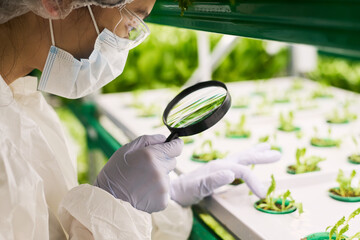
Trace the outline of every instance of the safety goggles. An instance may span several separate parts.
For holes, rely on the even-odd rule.
[[[127,49],[131,49],[137,46],[145,40],[146,38],[150,33],[150,31],[148,27],[144,21],[132,11],[128,9],[125,7],[121,7],[120,9],[119,7],[120,19],[119,21],[116,25],[113,30],[113,33],[118,36],[122,38],[125,38],[129,40],[127,46],[124,47]]]

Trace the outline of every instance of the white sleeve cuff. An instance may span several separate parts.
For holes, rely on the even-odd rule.
[[[181,206],[174,201],[169,199],[169,203],[166,209],[160,212],[152,213],[151,215],[153,223],[152,240],[167,240],[169,239],[174,240],[186,240],[189,236],[192,228],[193,218],[191,208],[185,208]]]
[[[70,225],[74,224],[78,221],[90,231],[94,239],[142,239],[151,239],[151,217],[148,213],[135,209],[127,202],[115,198],[105,191],[97,187],[86,184],[83,184],[71,189],[66,195],[59,207],[59,216],[62,226],[71,238],[77,234],[75,231],[84,232],[84,229],[75,228]],[[77,239],[81,237],[74,237]]]

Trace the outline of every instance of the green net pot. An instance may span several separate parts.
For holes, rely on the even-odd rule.
[[[244,109],[248,108],[248,105],[232,105],[232,108],[237,109]]]
[[[288,132],[293,132],[301,130],[300,129],[300,127],[294,127],[291,129],[285,129],[281,127],[276,128],[281,131]]]
[[[333,98],[333,95],[331,94],[319,94],[312,97],[315,99],[328,99]]]
[[[312,146],[319,147],[336,147],[337,145],[337,141],[333,140],[334,139],[324,138],[312,138],[310,142]],[[318,142],[315,140],[320,140],[323,142]]]
[[[246,139],[250,137],[250,134],[225,134],[226,139],[227,138],[236,139]]]
[[[295,175],[296,174],[300,174],[313,172],[320,171],[320,168],[318,167],[317,166],[315,170],[314,170],[301,173],[296,173],[296,172],[293,167],[294,166],[296,165],[291,165],[287,167],[286,171],[287,173]]]
[[[152,118],[158,116],[155,114],[138,114],[137,116],[141,118]]]
[[[319,233],[314,233],[309,235],[302,239],[305,240],[328,240],[329,238],[329,232],[317,232]],[[337,239],[336,238],[336,236],[334,235],[330,238],[333,240]],[[345,235],[344,238],[341,239],[344,240],[346,236]]]
[[[325,122],[332,124],[345,124],[349,123],[349,120],[346,119],[342,119],[338,121],[333,120],[329,119]]]
[[[330,188],[328,192],[330,197],[336,200],[344,202],[360,202],[360,196],[352,197],[344,197],[336,194],[330,191],[333,189],[340,189],[337,187],[335,188]]]
[[[256,92],[252,92],[251,95],[255,96],[259,96],[263,97],[266,96],[266,92],[260,91],[254,91]]]
[[[254,203],[254,207],[259,211],[266,213],[273,214],[279,214],[277,215],[284,214],[289,214],[297,210],[298,209],[294,206],[284,211],[280,211],[268,210],[258,207],[258,206],[262,201],[263,200],[258,200],[258,201]],[[273,200],[275,200],[275,203],[281,204],[282,202],[282,200],[277,198]],[[288,206],[290,202],[291,201],[287,200],[285,202],[285,206]]]
[[[354,154],[348,157],[348,162],[352,163],[353,164],[360,164],[360,155],[356,154]]]
[[[276,99],[272,102],[275,103],[288,103],[291,101],[288,99]]]
[[[216,159],[207,160],[205,159],[201,159],[199,155],[194,155],[194,154],[189,158],[193,161],[197,162],[206,163],[214,160]]]
[[[235,185],[233,186],[239,185],[245,182],[240,178],[236,178],[232,183],[229,184],[231,185]]]

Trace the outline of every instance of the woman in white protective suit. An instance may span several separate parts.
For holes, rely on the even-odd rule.
[[[224,160],[212,162],[170,181],[168,174],[175,168],[177,156],[181,154],[183,143],[178,139],[164,144],[165,137],[161,135],[142,136],[117,150],[98,175],[94,185],[78,185],[77,179],[75,157],[69,150],[60,122],[56,114],[43,98],[41,91],[69,98],[79,98],[99,89],[122,73],[129,50],[142,42],[150,32],[143,20],[151,11],[156,0],[0,0],[0,179],[0,239],[164,239],[186,239],[191,231],[192,215],[189,206],[212,194],[215,189],[231,182],[240,176],[257,196],[264,197],[265,189],[245,165],[278,161],[280,153],[271,150],[268,145],[259,145],[245,152],[234,154]],[[41,80],[25,76],[34,69],[42,70]]]

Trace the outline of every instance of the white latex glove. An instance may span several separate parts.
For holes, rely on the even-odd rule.
[[[171,200],[172,199],[184,207],[197,203],[205,197],[210,195],[219,187],[229,184],[235,180],[235,178],[240,178],[245,181],[245,182],[254,194],[260,198],[265,198],[267,189],[258,179],[249,167],[245,166],[252,164],[260,164],[276,162],[282,157],[280,151],[270,150],[270,145],[266,143],[262,143],[244,152],[236,153],[231,155],[225,159],[212,161],[197,169],[189,173],[184,174],[171,182],[170,191]]]
[[[162,135],[146,135],[140,137],[118,149],[112,156],[99,174],[94,185],[103,189],[111,194],[116,198],[129,202],[135,208],[150,213],[160,211],[166,208],[168,201],[170,179],[168,173],[174,169],[176,165],[175,157],[179,156],[183,147],[183,141],[179,139],[175,139],[170,142],[165,143],[166,137]]]

